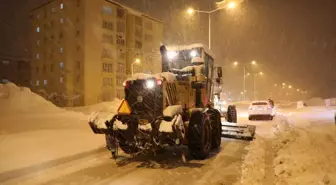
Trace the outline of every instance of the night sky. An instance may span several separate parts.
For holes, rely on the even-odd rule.
[[[287,82],[298,88],[307,89],[312,96],[331,97],[336,97],[336,1],[332,0],[245,0],[241,6],[233,11],[220,11],[212,16],[212,48],[216,54],[218,62],[224,65],[234,61],[245,62],[255,60],[259,62],[266,75],[264,81],[260,84],[265,92],[273,83]],[[207,15],[197,14],[192,17],[186,15],[184,11],[189,6],[202,10],[208,10],[214,7],[215,1],[211,0],[118,0],[120,2],[158,18],[165,23],[164,44],[188,44],[194,42],[208,43],[208,28]],[[0,8],[1,35],[0,54],[9,54],[24,57],[29,57],[29,33],[30,29],[29,18],[30,10],[46,1],[42,0],[16,0],[6,1],[2,0]],[[226,70],[226,82],[228,88],[241,90],[241,80],[242,76],[237,69]]]

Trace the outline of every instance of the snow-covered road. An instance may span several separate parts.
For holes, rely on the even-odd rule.
[[[243,185],[258,184],[272,185],[311,184],[326,184],[331,185],[336,184],[336,127],[333,120],[333,112],[336,108],[315,106],[296,109],[294,104],[279,105],[279,112],[273,121],[248,121],[246,111],[248,106],[246,102],[238,106],[239,117],[238,122],[242,124],[251,124],[257,126],[256,139],[252,142],[230,139],[223,139],[221,149],[213,154],[207,159],[202,161],[194,160],[189,157],[187,148],[168,148],[155,156],[144,156],[132,157],[124,155],[116,161],[110,158],[110,153],[104,148],[104,138],[92,133],[87,123],[88,114],[93,110],[99,110],[112,113],[118,103],[114,102],[100,104],[88,107],[76,108],[66,110],[58,108],[26,89],[11,85],[0,87],[0,111],[1,115],[0,128],[0,184],[10,185],[19,184],[27,185],[46,184],[119,184],[127,185],[136,184],[194,184],[205,185],[212,184],[216,185],[227,184]],[[182,159],[182,153],[187,154],[188,163],[184,163]]]
[[[80,159],[74,159],[65,163],[55,165],[55,166],[36,173],[24,175],[25,176],[7,181],[6,184],[98,184],[122,184],[126,185],[137,184],[226,184],[232,184],[238,180],[240,176],[240,167],[242,162],[242,158],[247,152],[243,149],[250,143],[246,141],[223,139],[220,151],[213,153],[209,159],[203,161],[191,160],[186,163],[182,161],[181,156],[183,152],[187,152],[187,148],[169,148],[156,156],[141,156],[133,158],[128,156],[124,156],[116,161],[111,159],[109,151],[99,151],[98,152]]]

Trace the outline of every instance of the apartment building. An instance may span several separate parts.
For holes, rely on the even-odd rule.
[[[94,104],[103,101],[110,101],[116,98],[122,98],[124,94],[122,83],[131,74],[131,65],[137,57],[141,60],[140,64],[134,65],[134,72],[152,73],[161,71],[159,52],[159,48],[163,38],[163,24],[159,21],[149,16],[125,6],[110,0],[53,0],[34,9],[31,14],[33,28],[32,39],[32,74],[33,90],[46,92],[46,97],[58,105],[63,106],[77,106]]]
[[[31,69],[29,61],[25,58],[20,58],[7,55],[0,55],[0,83],[5,83],[3,84],[10,82],[14,83],[19,86],[30,87],[31,71]]]

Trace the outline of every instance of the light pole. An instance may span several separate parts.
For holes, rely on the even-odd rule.
[[[244,102],[246,99],[246,76],[250,75],[248,74],[250,73],[246,73],[246,68],[250,65],[255,65],[258,63],[254,60],[249,63],[245,63],[243,67],[244,68],[243,83],[243,88]],[[237,66],[240,64],[238,62],[234,62],[234,65]]]
[[[133,68],[134,64],[139,64],[140,63],[140,59],[138,58],[134,59],[136,60],[131,64],[131,72],[133,77],[134,73],[134,66]]]
[[[253,77],[254,85],[254,100],[258,99],[257,98],[256,85],[256,76],[259,75],[261,76],[262,74],[263,76],[263,72],[258,72],[260,73],[254,73]]]
[[[199,13],[203,13],[208,14],[209,24],[209,49],[211,49],[211,14],[225,8],[230,9],[234,9],[238,5],[237,2],[233,1],[229,1],[227,4],[225,0],[221,1],[223,2],[219,2],[217,3],[218,7],[219,8],[209,11],[196,10],[192,8],[188,8],[187,13],[190,15],[194,14],[195,12]]]

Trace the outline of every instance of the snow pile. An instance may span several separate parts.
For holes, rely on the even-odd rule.
[[[23,87],[19,87],[12,83],[9,83],[5,84],[0,84],[0,111],[3,112],[9,113],[36,112],[42,113],[51,112],[55,113],[56,112],[60,112],[64,111],[42,97],[32,92],[29,88]]]
[[[306,101],[306,104],[309,106],[325,106],[326,104],[325,100],[319,97],[315,97],[313,98],[312,98]]]
[[[239,184],[270,184],[285,185],[289,184],[304,185],[336,184],[336,128],[330,116],[329,118],[330,110],[322,109],[322,107],[312,107],[300,109],[301,112],[295,113],[287,119],[277,120],[274,124],[273,129],[274,137],[265,137],[266,135],[262,134],[263,138],[258,136],[246,149],[250,152],[244,157],[244,162],[242,168],[242,176]],[[314,115],[316,110],[321,111]]]
[[[336,184],[336,128],[332,125],[320,125],[301,129],[295,128],[287,131],[278,138],[275,147],[277,157],[273,160],[274,172],[277,178],[276,180],[279,184],[283,183],[288,184]]]
[[[94,112],[110,112],[115,113],[117,110],[121,102],[121,100],[116,98],[113,101],[109,102],[103,102],[96,104],[87,106],[79,107],[69,107],[65,109],[70,110],[72,111],[84,113],[85,115],[89,115]]]
[[[250,151],[248,153],[244,158],[244,162],[242,166],[242,174],[240,182],[240,184],[245,185],[263,184],[263,180],[265,177],[266,171],[266,164],[265,160],[266,152],[266,143],[264,139],[258,136],[257,136],[255,140],[248,146],[247,145],[246,150]]]
[[[57,107],[40,96],[30,91],[31,89],[19,87],[11,83],[6,84],[0,84],[0,115],[1,119],[0,124],[0,173],[18,169],[37,165],[85,152],[90,152],[104,146],[104,139],[100,136],[93,134],[87,122],[87,118],[84,114],[66,110]]]

